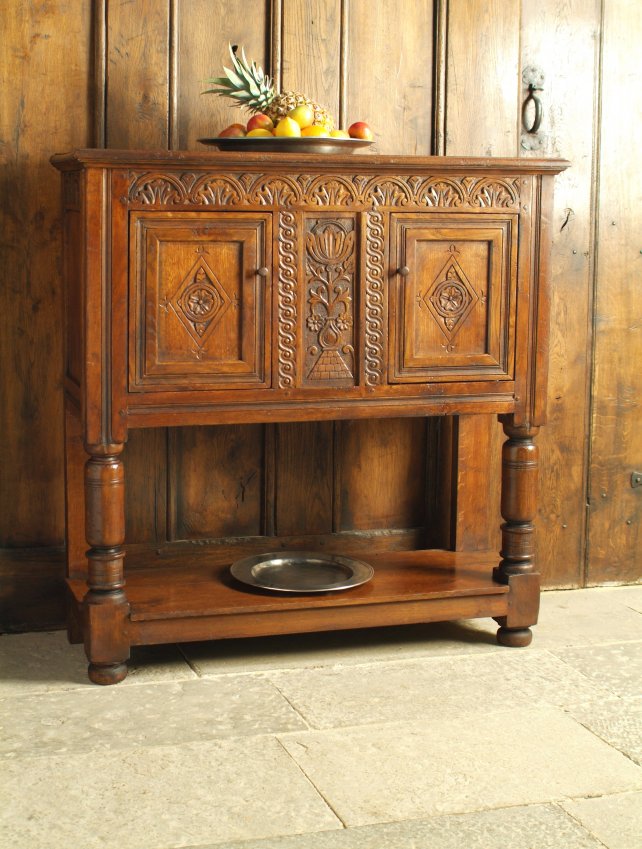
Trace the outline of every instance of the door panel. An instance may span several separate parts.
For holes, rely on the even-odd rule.
[[[265,354],[269,320],[269,270],[270,214],[234,215],[219,213],[196,217],[191,213],[142,213],[133,217],[132,229],[137,243],[135,266],[131,273],[134,287],[132,319],[134,329],[132,358],[134,371],[130,389],[173,386],[185,389],[194,385],[203,388],[268,385],[269,376]]]
[[[509,304],[514,301],[514,277],[511,273],[511,218],[487,219],[481,224],[469,218],[433,219],[394,216],[392,221],[393,243],[392,254],[397,260],[399,271],[391,288],[390,381],[407,383],[439,379],[451,381],[475,378],[509,379],[513,378],[509,334],[513,323],[509,318]]]

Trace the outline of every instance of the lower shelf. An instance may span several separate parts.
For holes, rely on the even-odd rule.
[[[228,567],[207,562],[207,555],[200,556],[197,564],[181,559],[164,560],[157,567],[127,570],[125,590],[130,607],[128,634],[131,645],[334,630],[505,615],[508,607],[508,586],[493,582],[492,571],[498,560],[496,552],[451,552],[439,550],[408,551],[358,555],[374,567],[375,575],[368,583],[343,592],[309,595],[295,595],[266,592],[237,584],[230,575]],[[84,580],[72,579],[67,582],[78,607],[87,591]]]

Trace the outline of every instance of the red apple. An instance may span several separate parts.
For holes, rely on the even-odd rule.
[[[371,129],[367,123],[359,121],[352,124],[348,129],[348,133],[351,138],[372,141],[374,137]]]
[[[272,119],[268,116],[262,113],[257,113],[251,117],[247,123],[247,131],[249,132],[256,129],[263,129],[271,131],[274,127]]]
[[[246,133],[245,128],[242,124],[233,124],[218,133],[218,138],[225,138],[229,137],[233,138],[238,137],[245,137]]]

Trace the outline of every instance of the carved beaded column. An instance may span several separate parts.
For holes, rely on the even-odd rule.
[[[89,663],[88,673],[90,680],[98,684],[114,684],[126,678],[129,647],[126,628],[129,606],[124,591],[124,550],[125,530],[124,467],[120,455],[124,445],[85,446],[90,457],[85,466],[86,538],[90,548],[88,552],[88,591],[84,600],[85,632],[85,647]]]
[[[539,576],[534,570],[534,523],[537,507],[538,449],[534,442],[538,427],[528,425],[516,426],[512,415],[499,417],[507,438],[502,451],[502,478],[501,511],[503,518],[501,560],[495,571],[495,579],[510,586],[510,605],[508,615],[497,620],[500,625],[497,635],[498,642],[506,646],[520,647],[529,645],[532,639],[532,633],[529,626],[536,623],[539,605]]]

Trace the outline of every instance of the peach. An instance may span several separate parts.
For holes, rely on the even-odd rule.
[[[220,131],[218,137],[221,138],[236,138],[245,137],[246,133],[244,125],[239,124],[233,124]]]
[[[271,131],[274,127],[272,119],[268,116],[262,113],[256,113],[251,117],[247,123],[247,132],[258,129],[267,130]]]
[[[352,124],[348,129],[348,133],[351,138],[372,141],[374,137],[371,129],[367,123],[359,121]]]

